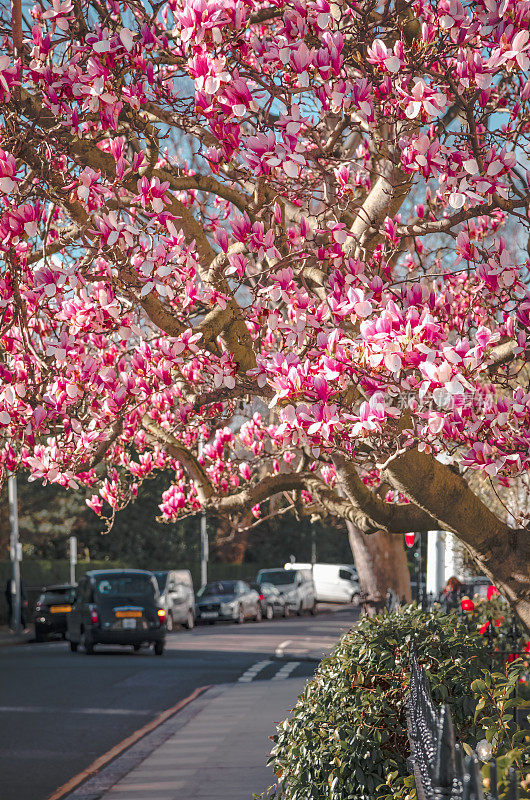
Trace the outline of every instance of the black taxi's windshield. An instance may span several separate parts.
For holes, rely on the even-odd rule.
[[[109,574],[97,576],[95,583],[96,596],[101,598],[134,600],[153,596],[154,592],[153,584],[150,577],[146,575],[136,574]]]

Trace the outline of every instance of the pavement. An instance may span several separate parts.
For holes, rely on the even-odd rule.
[[[25,632],[22,632],[17,634],[12,631],[6,626],[0,626],[0,647],[2,647],[28,643],[34,636],[34,632],[33,628],[29,629]]]
[[[306,678],[285,678],[274,683],[262,682],[214,687],[197,700],[182,719],[167,721],[158,732],[158,742],[148,755],[139,747],[137,753],[127,753],[67,797],[71,800],[214,800],[251,800],[254,794],[266,792],[276,781],[272,768],[266,766],[272,745],[270,738],[275,732],[277,723],[285,719],[305,685]],[[122,758],[130,769],[122,778]]]
[[[293,617],[243,625],[200,626],[192,631],[176,631],[168,635],[162,658],[154,656],[151,649],[133,653],[131,648],[97,647],[94,656],[69,651],[68,643],[60,640],[0,648],[0,800],[62,800],[100,781],[93,796],[111,800],[114,787],[185,726],[189,726],[181,736],[192,739],[193,748],[182,747],[182,758],[174,752],[167,781],[162,771],[158,787],[149,800],[164,800],[168,793],[181,791],[184,780],[182,800],[192,800],[206,785],[198,780],[216,774],[228,783],[240,772],[242,782],[250,762],[257,766],[247,784],[240,786],[246,800],[267,787],[273,777],[264,770],[269,744],[267,737],[274,733],[274,722],[282,719],[325,652],[330,651],[342,633],[352,627],[358,616],[357,610],[321,607],[317,616]],[[207,733],[209,723],[193,735],[193,727],[201,722],[211,705],[213,738]],[[175,765],[192,770],[177,777],[172,771]],[[141,798],[143,789],[136,788],[129,799]],[[231,786],[231,800],[236,800],[235,784]],[[115,788],[116,800],[126,795]],[[224,762],[231,773],[216,766]],[[233,715],[241,697],[241,711]],[[256,743],[261,736],[261,756]]]

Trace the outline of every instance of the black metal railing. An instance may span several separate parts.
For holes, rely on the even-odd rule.
[[[415,779],[418,800],[483,800],[484,796],[478,758],[474,754],[464,757],[462,747],[456,739],[449,705],[438,706],[433,702],[427,674],[418,662],[414,646],[412,646],[410,655],[411,663],[411,675],[407,707],[407,727],[411,751],[408,766]],[[489,785],[487,795],[490,800],[498,800],[497,767],[495,759],[489,762]],[[509,772],[507,800],[518,800],[518,784],[516,772],[512,767]]]

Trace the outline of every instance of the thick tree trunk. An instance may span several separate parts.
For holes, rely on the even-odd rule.
[[[382,530],[369,534],[363,533],[354,523],[347,521],[348,536],[359,579],[361,592],[364,599],[364,607],[367,614],[371,615],[384,608],[388,589],[392,589],[401,601],[410,602],[411,598],[410,578],[402,536],[389,534]]]
[[[466,547],[482,572],[487,575],[510,604],[527,630],[530,630],[530,531],[512,529],[498,518],[473,492],[462,476],[426,453],[411,450],[392,461],[387,470],[394,485],[410,498],[418,506],[426,510],[438,521],[440,529],[453,532]]]
[[[216,556],[221,563],[242,564],[247,547],[250,533],[250,529],[242,530],[234,530],[229,520],[223,517],[214,517],[216,531],[214,545]]]

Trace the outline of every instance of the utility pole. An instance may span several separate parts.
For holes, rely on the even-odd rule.
[[[204,509],[201,514],[200,537],[201,569],[201,586],[206,585],[208,578],[209,540],[208,542],[207,521]],[[199,458],[201,458],[203,454],[204,439],[202,432],[199,434],[198,451]]]
[[[11,536],[10,539],[10,555],[12,563],[11,595],[12,599],[12,617],[11,624],[15,633],[20,633],[21,621],[21,597],[20,572],[21,546],[19,542],[18,516],[17,481],[15,475],[10,475],[8,481],[8,493],[10,513]]]
[[[312,565],[316,564],[317,558],[316,532],[315,525],[311,523],[311,563]]]
[[[70,583],[75,585],[76,579],[75,573],[76,571],[75,567],[77,563],[77,536],[70,536],[69,539],[70,568]]]
[[[416,554],[417,562],[416,578],[417,582],[417,589],[418,595],[417,599],[418,605],[422,603],[423,596],[422,573],[422,538],[421,533],[417,533],[417,550]]]

